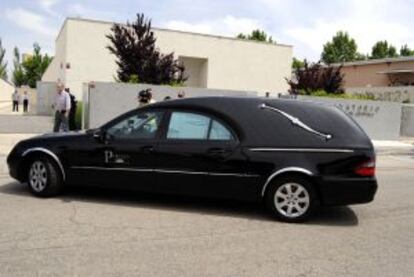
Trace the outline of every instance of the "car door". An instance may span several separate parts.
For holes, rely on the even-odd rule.
[[[218,197],[238,199],[248,200],[252,200],[256,199],[257,191],[257,185],[260,179],[259,175],[252,173],[249,159],[242,150],[241,142],[236,133],[228,124],[216,118],[211,121],[209,134],[207,143],[209,147],[205,155],[206,158],[209,162],[209,174],[207,175],[205,188],[208,192],[207,195]]]
[[[126,187],[147,190],[153,190],[155,185],[155,180],[153,172],[154,162],[154,150],[157,143],[161,121],[165,112],[158,110],[146,110],[142,111],[137,111],[119,119],[102,128],[101,132],[101,136],[93,138],[94,144],[87,149],[83,149],[83,153],[78,153],[78,157],[84,157],[78,160],[72,168],[74,174],[81,175],[81,179],[91,184],[119,187]]]
[[[156,150],[156,164],[158,179],[158,184],[163,191],[206,196],[226,196],[234,185],[240,183],[240,178],[246,175],[248,168],[248,161],[241,152],[238,139],[233,131],[227,127],[217,118],[204,113],[182,110],[172,110],[169,114],[165,130]]]

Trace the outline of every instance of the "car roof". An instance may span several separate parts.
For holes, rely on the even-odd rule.
[[[145,108],[159,108],[186,109],[211,113],[228,122],[235,130],[245,145],[271,147],[337,147],[368,148],[372,147],[371,141],[355,121],[336,107],[307,100],[285,99],[279,99],[259,97],[237,97],[214,96],[210,97],[197,97],[164,101],[149,105]],[[278,109],[299,120],[319,132],[332,135],[332,139],[326,140],[321,137],[292,124],[292,121],[279,113],[266,109],[261,109],[262,104]]]

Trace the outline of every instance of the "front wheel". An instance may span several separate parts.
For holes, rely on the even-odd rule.
[[[272,182],[270,187],[267,192],[266,197],[266,204],[270,211],[279,219],[286,222],[301,222],[308,218],[314,211],[318,204],[316,194],[311,183],[307,179],[300,176],[291,175],[293,176],[284,176]]]
[[[48,197],[56,195],[62,190],[63,186],[63,182],[61,174],[58,169],[56,165],[48,158],[39,156],[34,158],[31,162],[28,168],[28,185],[30,190],[35,196],[42,197]]]

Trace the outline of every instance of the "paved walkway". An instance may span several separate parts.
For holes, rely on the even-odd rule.
[[[23,105],[20,104],[19,107],[19,112],[13,112],[12,109],[12,102],[10,101],[0,101],[0,115],[22,115],[23,113]]]
[[[25,115],[17,114],[19,115],[11,114],[0,114],[0,133],[2,134],[6,133],[11,134],[21,133],[19,134],[35,133],[39,133],[39,134],[48,132],[52,131],[53,127],[53,118],[50,116],[43,116]]]

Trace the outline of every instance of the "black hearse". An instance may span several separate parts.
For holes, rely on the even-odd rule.
[[[362,129],[347,115],[335,107],[303,101],[291,100],[271,100],[263,98],[204,97],[165,101],[131,111],[116,118],[99,128],[81,133],[47,134],[19,142],[10,153],[7,159],[11,176],[22,182],[26,182],[34,195],[43,197],[55,195],[60,192],[64,186],[76,184],[107,186],[157,192],[260,201],[264,201],[272,213],[281,220],[295,222],[304,220],[320,205],[343,205],[371,202],[377,189],[375,174],[375,155],[372,143]]]

